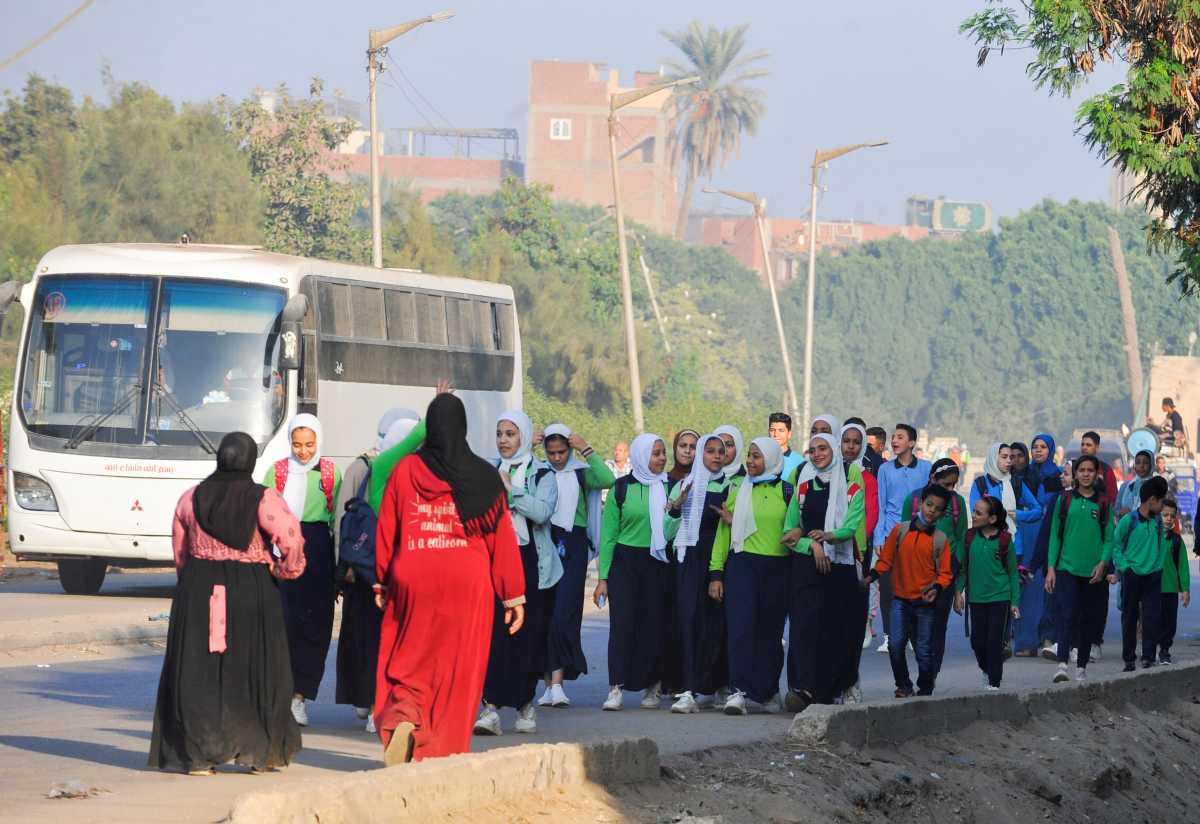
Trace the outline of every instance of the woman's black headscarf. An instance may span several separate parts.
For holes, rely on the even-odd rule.
[[[497,527],[499,510],[496,505],[505,490],[495,466],[471,451],[466,439],[467,429],[466,411],[460,399],[451,394],[439,394],[430,404],[425,417],[426,433],[424,444],[416,453],[435,476],[449,484],[460,517],[469,532],[491,532]]]
[[[266,489],[254,481],[251,475],[257,458],[257,448],[252,436],[242,432],[234,432],[223,436],[217,451],[217,470],[209,476],[196,488],[193,499],[193,506],[197,522],[203,531],[227,546],[243,551],[248,548],[258,527],[258,508]]]

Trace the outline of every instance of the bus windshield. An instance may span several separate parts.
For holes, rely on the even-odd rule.
[[[171,447],[171,454],[181,457],[206,456],[225,433],[241,430],[263,445],[284,421],[286,389],[284,374],[278,367],[280,315],[287,297],[281,289],[237,283],[165,278],[84,275],[46,277],[40,281],[33,308],[20,391],[22,415],[30,433],[65,439],[64,447],[119,445],[127,447]]]

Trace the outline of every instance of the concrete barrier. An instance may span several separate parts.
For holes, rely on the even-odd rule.
[[[1049,713],[1076,714],[1100,707],[1112,710],[1129,704],[1146,709],[1157,709],[1182,698],[1195,700],[1200,691],[1200,664],[1183,666],[1160,667],[1082,685],[1070,684],[1018,693],[1002,692],[962,696],[922,698],[852,705],[812,706],[794,717],[788,736],[803,742],[843,743],[857,748],[899,743],[919,736],[957,732],[978,721],[1005,723],[1019,726]]]
[[[586,744],[534,744],[429,760],[419,763],[360,772],[269,791],[249,793],[236,799],[228,820],[232,824],[336,824],[341,821],[356,824],[384,824],[388,822],[421,821],[511,799],[555,787],[592,783],[606,786],[655,780],[659,777],[658,749],[653,739],[614,739]]]

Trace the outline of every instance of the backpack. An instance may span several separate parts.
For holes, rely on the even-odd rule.
[[[334,503],[333,499],[336,467],[332,460],[322,457],[319,462],[320,480],[320,488],[326,499],[326,510],[330,513],[334,513]],[[274,463],[275,490],[282,495],[285,488],[289,472],[290,459],[284,458]],[[302,513],[297,513],[298,517],[302,517]]]
[[[947,536],[935,527],[933,534],[933,563],[935,578],[940,574],[940,558],[948,540]],[[903,542],[911,530],[914,520],[903,522],[897,526],[897,537],[895,551],[897,554]]]
[[[1121,547],[1122,553],[1127,552],[1128,544],[1133,532],[1141,521],[1139,510],[1135,509],[1130,512],[1131,518],[1131,525],[1122,540]],[[1160,516],[1155,516],[1153,519],[1157,526],[1160,539],[1163,537],[1163,526]],[[1173,535],[1171,537],[1178,537]]]
[[[1002,529],[998,534],[999,538],[999,545],[997,557],[1003,568],[1007,569],[1008,552],[1012,541],[1012,536],[1006,529]],[[971,529],[966,532],[964,546],[964,550],[962,564],[964,575],[969,575],[969,567],[970,549],[972,541],[976,533],[976,529]]]
[[[960,496],[956,493],[952,493],[950,506],[952,522],[956,528],[961,517]],[[921,500],[920,496],[914,493],[912,497],[910,520],[916,519],[920,508]],[[981,496],[986,493],[980,492]],[[983,476],[975,481],[981,480]]]
[[[1059,515],[1058,534],[1060,545],[1064,542],[1065,527],[1070,506],[1073,500],[1073,495],[1071,491],[1064,491],[1059,498]],[[1101,540],[1104,539],[1108,522],[1108,502],[1097,492],[1095,498],[1099,500],[1099,525]]]
[[[359,457],[367,465],[368,471],[352,498],[347,501],[339,531],[339,561],[352,568],[356,578],[370,585],[376,584],[375,545],[378,519],[368,500],[368,495],[371,477],[370,462],[364,457]]]

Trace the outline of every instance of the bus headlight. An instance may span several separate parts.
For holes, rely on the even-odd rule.
[[[13,471],[13,488],[15,500],[22,509],[37,511],[58,511],[58,506],[51,487],[43,480],[35,476]]]

